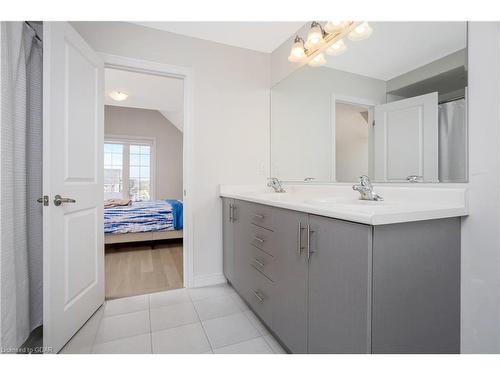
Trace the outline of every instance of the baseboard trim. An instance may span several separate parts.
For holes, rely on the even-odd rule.
[[[194,287],[200,287],[214,285],[228,282],[222,273],[214,273],[214,274],[195,276],[194,281]]]

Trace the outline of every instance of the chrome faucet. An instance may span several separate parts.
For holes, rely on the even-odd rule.
[[[281,183],[278,178],[272,177],[274,178],[269,178],[269,181],[267,185],[268,187],[272,187],[276,193],[284,193],[286,192],[284,188],[282,187]]]
[[[353,190],[358,191],[360,194],[360,199],[362,200],[377,201],[383,201],[383,199],[380,195],[376,194],[373,190],[373,187],[370,180],[368,176],[364,175],[360,176],[360,183],[357,185],[353,185]]]

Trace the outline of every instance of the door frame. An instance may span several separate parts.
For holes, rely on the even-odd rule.
[[[111,54],[101,53],[101,56],[104,62],[104,68],[123,70],[154,75],[178,78],[183,79],[184,84],[183,103],[183,114],[184,118],[183,129],[183,215],[184,219],[183,226],[183,287],[189,288],[194,286],[194,269],[193,216],[193,211],[192,207],[193,199],[193,162],[194,158],[193,141],[193,112],[194,90],[194,73],[191,68],[126,57]]]
[[[330,119],[331,129],[332,155],[332,163],[330,180],[335,183],[337,183],[336,170],[336,104],[339,103],[362,107],[366,108],[372,121],[374,121],[374,107],[382,103],[372,99],[360,98],[332,93],[331,96],[331,109],[330,111],[331,115]],[[368,168],[369,174],[373,170],[372,159],[370,156],[373,152],[373,144],[369,144],[369,164]],[[372,127],[369,127],[369,133],[371,136]],[[368,138],[372,139],[373,137]]]

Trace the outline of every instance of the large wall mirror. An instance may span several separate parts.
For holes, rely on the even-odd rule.
[[[358,42],[346,40],[347,50],[339,56],[327,56],[327,63],[320,67],[302,66],[271,89],[271,175],[285,181],[354,182],[363,173],[378,182],[468,182],[467,129],[467,24],[463,22],[369,22],[374,31],[369,38]]]

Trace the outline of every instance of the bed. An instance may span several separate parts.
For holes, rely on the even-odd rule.
[[[183,205],[181,201],[177,200],[158,200],[154,201],[149,201],[135,202],[127,206],[118,206],[104,209],[104,222],[105,244],[112,244],[129,242],[148,241],[152,241],[165,239],[182,238],[183,234],[182,230],[183,226]]]

